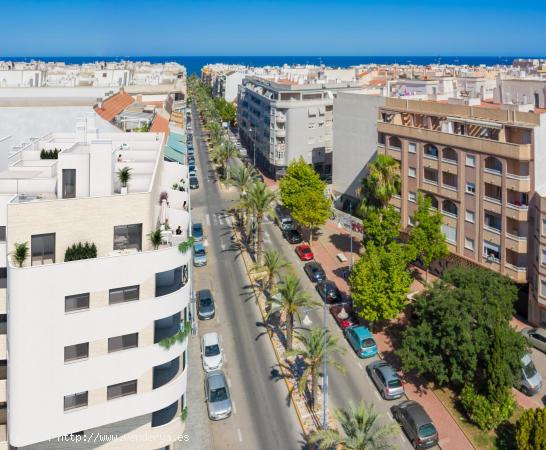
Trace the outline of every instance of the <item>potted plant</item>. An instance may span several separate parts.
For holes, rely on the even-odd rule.
[[[174,190],[178,190],[178,183],[174,183],[172,186],[173,191]]]
[[[179,191],[185,192],[185,181],[186,180],[182,179],[181,178],[180,183],[178,186]]]
[[[168,201],[168,193],[164,191],[160,193],[159,204],[161,205],[163,201],[163,200]]]
[[[131,172],[133,169],[127,166],[125,166],[117,171],[117,175],[119,180],[121,184],[121,194],[127,194],[128,190],[127,185],[131,177]]]
[[[15,243],[14,246],[13,258],[18,265],[18,267],[23,267],[23,265],[25,261],[28,256],[29,250],[28,246],[28,242],[24,242],[22,243]]]
[[[160,229],[156,229],[149,233],[149,238],[154,250],[157,250],[161,244],[161,231]]]

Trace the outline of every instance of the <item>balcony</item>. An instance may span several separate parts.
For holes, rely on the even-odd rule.
[[[285,123],[286,121],[286,115],[283,113],[277,112],[275,116],[276,121],[279,123]]]
[[[284,128],[277,128],[275,131],[276,136],[279,137],[285,137],[286,135],[286,129]]]
[[[160,319],[154,321],[154,343],[159,343],[164,339],[169,338],[173,336],[180,331],[181,323],[181,313],[180,312],[168,317]]]
[[[505,275],[507,276],[517,283],[527,283],[527,267],[519,267],[511,264],[507,262],[505,265]]]
[[[506,176],[506,185],[507,189],[509,189],[520,192],[528,192],[531,190],[530,183],[530,175],[518,175],[507,173]]]
[[[464,148],[472,150],[476,152],[498,155],[502,157],[514,159],[522,161],[529,161],[531,158],[531,144],[515,144],[468,136],[459,135],[438,131],[383,122],[378,122],[377,126],[378,132],[387,134],[400,136],[412,140],[419,140],[438,143],[436,144],[441,145],[452,146],[456,148]]]
[[[181,357],[179,356],[170,361],[160,365],[153,367],[153,389],[156,389],[168,383],[177,376],[180,370],[180,361]]]

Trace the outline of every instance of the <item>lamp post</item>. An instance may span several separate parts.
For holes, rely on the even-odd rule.
[[[353,230],[352,207],[352,203],[353,202],[349,203],[350,227],[350,261],[349,272],[352,271],[353,264],[354,260],[353,249]]]
[[[322,428],[327,430],[328,426],[328,367],[326,359],[324,359],[323,364],[323,407]],[[327,316],[328,318],[327,310],[328,310],[326,301],[324,301],[323,306],[323,326],[326,332],[328,330],[327,325]],[[327,339],[327,333],[324,334],[325,339]]]
[[[256,134],[256,128],[254,128],[250,127],[249,130],[250,134],[251,132],[253,136],[252,142],[253,156],[253,164],[255,168],[256,166],[256,150],[255,146]]]

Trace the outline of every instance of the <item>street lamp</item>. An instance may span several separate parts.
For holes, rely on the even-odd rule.
[[[326,359],[324,359],[323,364],[323,407],[322,428],[327,430],[328,426],[328,367]],[[328,338],[327,334],[328,330],[327,324],[328,310],[326,301],[324,301],[323,306],[323,326],[325,330],[324,337],[326,339]]]
[[[351,257],[350,261],[349,272],[352,271],[353,264],[354,260],[353,249],[353,225],[352,206],[352,202],[350,202],[349,205],[350,225],[350,257]]]
[[[256,132],[256,128],[249,127],[249,132],[253,134],[252,146],[253,152],[253,164],[255,168],[256,166],[256,152],[255,148]]]

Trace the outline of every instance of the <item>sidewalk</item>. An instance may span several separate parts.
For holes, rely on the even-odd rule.
[[[321,236],[311,245],[316,260],[321,263],[326,273],[327,278],[335,282],[342,293],[349,295],[349,287],[347,282],[343,277],[344,271],[349,265],[351,261],[350,244],[351,234],[342,228],[338,228],[336,223],[329,221],[321,230]],[[422,404],[435,423],[440,435],[440,445],[443,450],[470,450],[474,448],[453,418],[437,397],[432,390],[407,380],[404,385],[408,399],[415,400]],[[388,359],[393,353],[393,344],[390,337],[383,331],[374,335],[381,354]],[[353,262],[357,261],[359,257],[360,244],[361,236],[353,232]],[[411,292],[417,292],[423,289],[423,285],[416,280],[411,287]],[[347,262],[342,262],[336,257],[340,252],[347,258]],[[429,282],[434,278],[429,274]],[[394,325],[403,326],[402,322]]]

